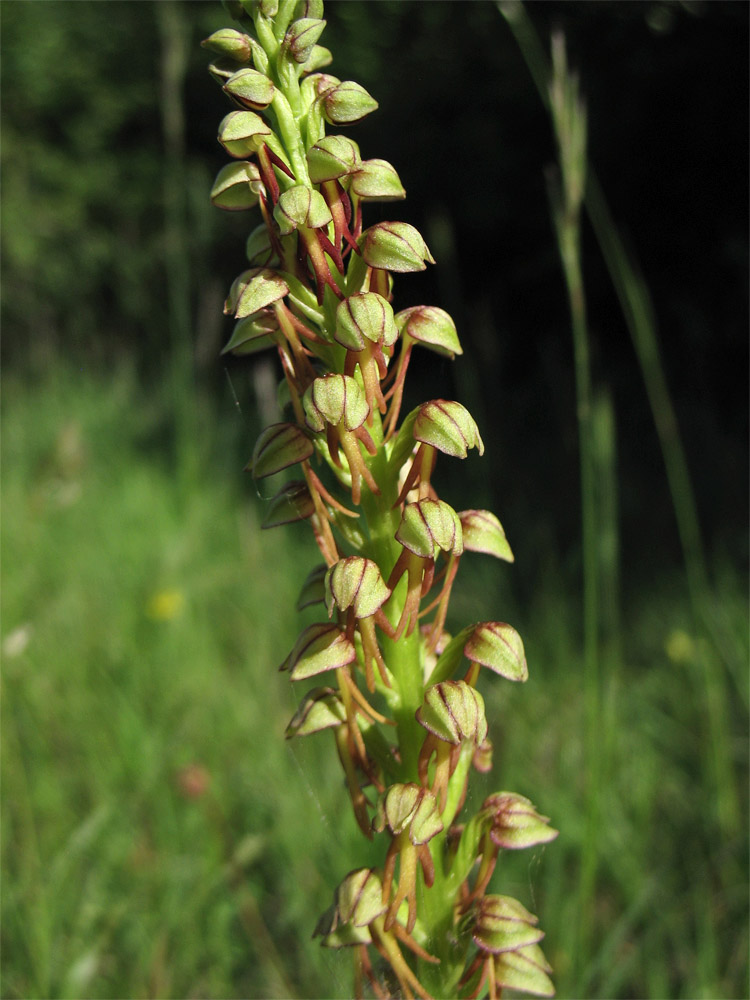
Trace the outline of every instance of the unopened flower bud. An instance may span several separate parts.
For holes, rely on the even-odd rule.
[[[410,842],[415,845],[425,844],[443,830],[437,798],[432,791],[416,783],[397,784],[391,786],[386,794],[383,804],[382,826],[375,827],[383,830],[387,824],[393,834],[399,834],[407,829]]]
[[[370,227],[363,235],[361,247],[364,260],[369,265],[376,268],[403,273],[425,270],[426,262],[434,263],[434,259],[421,235],[416,228],[407,223],[399,222],[383,222]]]
[[[463,549],[461,526],[456,512],[445,502],[427,498],[405,506],[400,524],[395,536],[402,545],[417,556],[428,559],[436,559],[440,551],[460,555]]]
[[[282,489],[272,500],[268,511],[261,525],[263,530],[305,519],[311,517],[315,510],[314,503],[306,483],[302,481],[294,481],[285,485]]]
[[[253,354],[273,346],[272,334],[279,328],[276,319],[272,312],[263,311],[249,316],[236,323],[230,340],[222,350],[221,354],[232,353],[238,356]]]
[[[313,452],[313,445],[308,434],[296,425],[288,423],[276,423],[266,428],[257,439],[251,461],[248,467],[256,479],[273,475],[312,456]]]
[[[422,305],[408,308],[399,312],[395,318],[399,330],[403,335],[444,356],[452,358],[463,353],[459,341],[455,325],[449,314],[438,307]]]
[[[327,424],[338,427],[341,423],[348,430],[353,430],[363,425],[369,414],[369,408],[362,389],[354,377],[333,373],[315,379],[305,392],[303,402],[307,424],[313,431],[321,432]]]
[[[240,161],[228,164],[219,171],[210,194],[211,201],[214,206],[229,211],[240,211],[250,209],[258,203],[258,192],[262,185],[258,168],[256,164],[248,161]]]
[[[298,0],[295,6],[295,15],[299,18],[322,18],[324,10],[324,5],[323,0]]]
[[[294,681],[306,679],[328,671],[337,669],[348,665],[356,660],[356,651],[354,645],[337,626],[331,623],[318,623],[307,627],[299,636],[293,648],[279,669],[291,671],[290,677]]]
[[[332,63],[333,59],[331,51],[324,46],[317,44],[313,46],[311,51],[304,63],[302,73],[311,73]]]
[[[289,288],[285,280],[276,272],[269,269],[249,269],[237,278],[230,289],[224,308],[225,314],[232,315],[239,319],[257,312],[282,299],[289,293]]]
[[[372,869],[364,868],[349,873],[336,890],[335,900],[340,920],[344,923],[349,923],[359,927],[367,926],[385,912],[386,906],[382,900],[382,885],[380,877]]]
[[[275,88],[271,80],[263,74],[251,68],[243,68],[233,75],[223,87],[224,91],[245,107],[254,110],[261,110],[267,107],[273,100]]]
[[[508,624],[496,622],[484,622],[475,625],[464,647],[464,654],[470,661],[487,667],[495,673],[509,680],[516,681],[526,681],[528,677],[528,669],[522,640],[517,631]]]
[[[543,997],[553,997],[555,992],[553,983],[548,975],[552,970],[538,944],[532,944],[513,951],[503,952],[494,958],[494,975],[495,985],[498,990],[513,990]]]
[[[485,800],[480,814],[489,825],[489,837],[496,846],[503,849],[522,849],[553,841],[558,835],[558,831],[550,826],[548,817],[539,814],[531,801],[523,796],[512,792],[499,792],[490,796]]]
[[[311,181],[316,184],[329,180],[337,179],[359,169],[361,163],[358,145],[352,140],[347,137],[338,135],[330,135],[322,138],[308,150],[307,157],[308,167]]]
[[[227,115],[220,124],[218,138],[221,144],[232,157],[239,158],[244,158],[255,154],[264,142],[266,137],[272,134],[270,127],[255,113],[248,111],[235,111]]]
[[[398,334],[391,305],[385,298],[374,292],[356,293],[343,301],[337,307],[334,339],[349,350],[356,352],[363,350],[368,342],[390,347],[397,341]]]
[[[346,722],[346,709],[337,693],[330,687],[312,689],[307,693],[294,716],[288,725],[285,734],[287,739],[297,736],[309,735],[327,728],[335,728]]]
[[[302,64],[308,60],[314,47],[323,31],[326,25],[326,21],[315,17],[302,17],[292,22],[287,30],[283,44],[288,50],[295,62]]]
[[[468,510],[458,513],[462,524],[465,550],[488,554],[509,562],[514,562],[514,557],[506,538],[504,530],[496,516],[487,510]]]
[[[537,917],[532,914],[518,901],[508,896],[492,895],[485,895],[475,904],[473,936],[475,944],[483,951],[497,954],[518,950],[529,945],[537,944],[544,937],[544,933],[539,929]]]
[[[201,42],[201,46],[233,60],[238,63],[246,63],[252,59],[252,40],[248,35],[231,28],[222,28],[217,31]]]
[[[262,224],[253,229],[247,239],[245,250],[248,261],[251,265],[260,268],[266,265],[273,267],[272,261],[277,261],[276,252],[271,245],[267,226]]]
[[[416,712],[417,721],[440,740],[456,745],[465,740],[471,739],[480,746],[487,736],[487,725],[484,702],[480,693],[462,681],[444,681],[428,689],[423,705]]]
[[[274,18],[278,12],[279,6],[279,0],[241,0],[243,6],[251,16],[256,9],[267,18]]]
[[[300,611],[309,606],[320,603],[324,603],[325,597],[325,579],[328,568],[324,563],[313,568],[308,575],[303,584],[296,605],[296,610]]]
[[[308,229],[317,229],[327,226],[332,220],[331,213],[323,197],[319,192],[304,185],[295,185],[282,193],[274,210],[274,218],[278,225],[282,235],[287,235],[300,227]]]
[[[476,424],[470,413],[459,402],[443,400],[434,400],[423,405],[420,409],[415,421],[413,431],[415,440],[431,446],[443,453],[453,457],[466,458],[469,448],[476,447],[481,455],[484,451],[484,446]]]
[[[325,580],[326,604],[330,618],[335,605],[342,612],[350,608],[357,619],[367,618],[375,614],[390,597],[391,592],[384,582],[377,564],[371,560],[356,555],[341,560],[329,568]]]
[[[350,191],[357,195],[362,201],[393,201],[405,198],[406,194],[395,169],[391,164],[384,160],[378,159],[370,159],[362,162],[360,167],[351,176]]]
[[[378,102],[360,85],[353,81],[343,81],[326,91],[322,99],[323,113],[326,120],[331,124],[349,124],[359,121],[378,107]]]

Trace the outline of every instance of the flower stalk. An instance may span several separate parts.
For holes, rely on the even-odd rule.
[[[331,729],[356,821],[364,835],[382,845],[383,866],[346,873],[316,930],[326,947],[353,949],[355,995],[389,996],[395,982],[403,997],[499,997],[506,987],[545,997],[554,994],[536,917],[515,900],[487,892],[500,852],[546,843],[558,835],[525,797],[504,790],[489,797],[474,817],[462,816],[471,770],[489,771],[492,751],[483,697],[477,687],[482,665],[509,682],[525,681],[527,670],[522,640],[509,624],[477,622],[452,637],[444,631],[451,590],[467,551],[513,561],[502,525],[489,510],[456,511],[438,496],[433,480],[436,465],[485,449],[477,425],[459,401],[432,399],[401,418],[404,383],[415,346],[452,358],[462,353],[455,324],[441,308],[421,305],[393,313],[393,275],[424,270],[434,260],[421,234],[407,222],[384,221],[365,228],[363,206],[372,201],[396,201],[406,197],[397,173],[384,159],[363,159],[356,142],[337,132],[377,109],[377,102],[359,85],[324,72],[333,57],[319,42],[325,25],[321,0],[231,0],[227,5],[238,26],[217,31],[202,44],[215,56],[210,70],[236,108],[221,121],[218,140],[233,160],[219,172],[210,195],[214,204],[225,211],[260,210],[261,223],[248,237],[248,265],[231,286],[224,309],[237,323],[225,350],[247,355],[261,349],[276,350],[284,377],[285,414],[257,440],[248,468],[256,479],[288,472],[292,477],[271,502],[263,528],[308,519],[323,560],[304,581],[297,608],[322,606],[321,620],[304,629],[282,665],[294,684],[309,684],[286,734],[294,739]]]

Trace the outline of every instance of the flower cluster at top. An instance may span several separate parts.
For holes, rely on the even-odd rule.
[[[389,995],[384,964],[404,996],[497,996],[506,987],[549,997],[553,992],[536,918],[514,899],[486,893],[499,852],[544,843],[557,836],[525,797],[504,791],[487,798],[478,814],[460,826],[456,821],[465,799],[470,768],[489,771],[492,753],[483,699],[476,686],[481,666],[513,682],[527,679],[522,640],[511,626],[500,622],[476,622],[451,638],[444,630],[451,589],[465,551],[513,559],[499,519],[486,510],[456,511],[438,496],[431,480],[439,455],[460,459],[484,447],[476,423],[460,402],[434,398],[399,420],[405,377],[415,347],[451,358],[462,352],[453,320],[438,306],[392,309],[393,274],[423,270],[433,259],[421,234],[409,223],[388,220],[363,229],[363,204],[400,200],[406,195],[394,167],[382,159],[363,159],[357,143],[334,130],[355,123],[378,106],[362,86],[325,73],[332,54],[317,42],[325,26],[321,0],[246,0],[226,4],[241,27],[218,30],[203,43],[215,56],[209,70],[236,107],[221,121],[218,140],[232,159],[218,174],[211,193],[213,204],[230,212],[258,208],[262,221],[247,237],[247,267],[232,284],[224,309],[236,323],[225,350],[241,356],[275,348],[285,377],[280,394],[287,419],[265,429],[256,443],[249,468],[257,479],[295,470],[271,502],[263,527],[309,519],[324,562],[308,574],[297,607],[322,606],[322,620],[304,629],[282,666],[294,681],[313,681],[287,730],[289,738],[331,729],[358,825],[367,837],[384,836],[385,860],[382,869],[360,868],[345,877],[317,929],[327,946],[355,948],[358,996],[366,979],[378,997]],[[372,964],[371,946],[385,961]]]

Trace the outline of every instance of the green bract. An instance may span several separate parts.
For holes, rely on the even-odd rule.
[[[349,126],[377,108],[377,101],[357,83],[320,71],[333,57],[319,42],[326,25],[322,0],[228,0],[238,26],[215,32],[204,44],[216,55],[209,69],[236,107],[220,123],[218,139],[232,160],[220,169],[209,196],[224,211],[256,210],[246,241],[247,263],[232,283],[223,309],[236,321],[224,351],[247,355],[271,346],[283,379],[276,396],[281,415],[258,436],[248,467],[256,479],[294,474],[269,501],[263,528],[306,520],[322,557],[302,582],[298,610],[323,604],[330,620],[305,626],[281,666],[293,681],[308,684],[326,673],[332,686],[308,689],[287,728],[287,738],[331,731],[355,823],[373,843],[364,866],[345,875],[315,930],[326,947],[354,949],[358,972],[354,995],[432,997],[498,997],[504,988],[545,996],[552,992],[537,919],[513,898],[488,892],[499,852],[550,842],[557,834],[527,798],[509,791],[489,796],[473,815],[468,791],[471,769],[490,772],[493,752],[483,696],[477,688],[486,668],[507,681],[525,681],[528,672],[522,639],[510,625],[489,620],[445,631],[453,585],[468,549],[509,562],[514,558],[499,519],[484,509],[457,511],[439,496],[440,482],[432,477],[440,452],[440,475],[472,449],[485,450],[476,422],[462,403],[436,397],[400,417],[405,381],[416,344],[451,359],[463,353],[453,319],[439,306],[413,305],[393,314],[394,274],[423,271],[434,260],[425,240],[409,221],[381,221],[364,228],[368,203],[406,197],[395,166],[380,158],[364,158],[357,143],[343,134],[326,134],[326,125]],[[462,487],[454,471],[453,492]]]

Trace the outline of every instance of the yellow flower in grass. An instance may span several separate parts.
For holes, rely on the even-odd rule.
[[[146,606],[146,616],[155,621],[167,621],[175,619],[182,613],[185,601],[183,592],[175,588],[159,590],[153,593],[148,600]]]
[[[674,629],[667,638],[665,644],[665,650],[670,660],[675,663],[685,663],[690,661],[694,655],[695,649],[695,644],[693,638],[685,631],[681,629]]]

